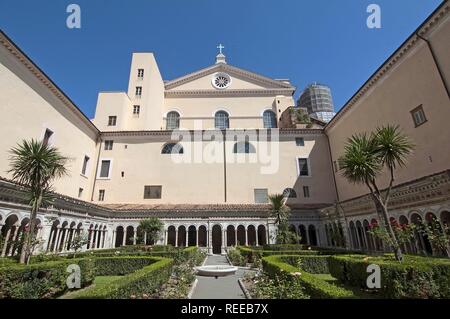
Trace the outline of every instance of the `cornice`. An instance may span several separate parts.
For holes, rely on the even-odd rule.
[[[418,28],[378,69],[349,100],[325,127],[325,131],[331,129],[346,113],[350,111],[357,102],[370,90],[395,66],[402,61],[411,50],[417,46],[421,39],[416,35],[419,34],[423,37],[430,33],[436,26],[436,25],[446,17],[450,11],[450,1],[444,1],[427,19],[424,23],[418,27]]]
[[[30,71],[32,75],[36,77],[40,82],[52,92],[54,96],[58,99],[78,118],[90,129],[98,135],[99,131],[96,127],[75,104],[43,71],[9,38],[4,32],[0,30],[0,44],[16,58],[23,66]]]
[[[165,97],[168,98],[193,97],[198,98],[231,97],[252,97],[259,96],[263,97],[268,96],[274,96],[279,95],[292,96],[295,90],[291,89],[233,89],[227,89],[223,90],[177,90],[165,91]]]
[[[250,131],[263,132],[267,132],[269,129],[254,129],[250,128],[248,129],[239,129],[217,130],[203,130],[199,131],[193,130],[181,130],[177,131],[159,130],[160,131],[154,130],[126,131],[105,131],[101,132],[101,137],[121,137],[144,136],[148,136],[171,137],[175,133],[180,135],[185,134],[197,134],[201,132],[207,134],[215,131],[224,133],[230,133],[234,132],[238,133],[242,132],[243,133]],[[283,136],[298,135],[324,135],[323,129],[303,129],[289,128],[287,129],[278,129],[278,133]]]

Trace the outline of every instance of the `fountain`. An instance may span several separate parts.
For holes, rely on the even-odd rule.
[[[210,265],[206,266],[195,267],[198,276],[216,277],[215,278],[227,276],[235,274],[235,273],[238,269],[237,267],[226,265]]]

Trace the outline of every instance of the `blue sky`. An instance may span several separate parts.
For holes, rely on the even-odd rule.
[[[296,98],[307,84],[316,81],[329,85],[332,89],[336,111],[342,106],[381,64],[419,25],[442,2],[440,0],[203,0],[35,0],[0,0],[0,26],[24,52],[48,74],[52,79],[89,117],[93,117],[98,91],[126,91],[132,51],[151,51],[155,53],[163,78],[169,80],[214,63],[218,42],[225,45],[224,51],[230,64],[274,78],[289,78],[297,88]],[[82,28],[78,30],[66,28],[66,7],[73,2],[81,6]],[[381,6],[382,29],[369,29],[366,25],[367,14],[366,9],[372,2]]]

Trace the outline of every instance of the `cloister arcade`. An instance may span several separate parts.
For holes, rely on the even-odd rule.
[[[385,251],[389,249],[382,240],[373,236],[370,232],[372,226],[380,224],[378,217],[372,216],[368,217],[367,216],[359,218],[349,218],[348,223],[348,241],[351,249],[366,251]],[[440,231],[446,226],[450,228],[450,210],[449,208],[435,210],[427,209],[396,213],[390,219],[391,224],[406,225],[412,224],[419,225],[423,222],[431,227],[434,220]],[[430,242],[425,233],[415,230],[415,238],[401,247],[404,253],[428,255],[437,255],[442,254]],[[331,247],[338,246],[335,240],[335,233],[339,231],[343,233],[342,227],[340,231],[335,223],[325,223],[325,231],[327,239],[327,245]]]
[[[187,221],[179,220],[162,220],[164,224],[164,231],[159,239],[154,242],[139,227],[139,219],[125,221],[105,219],[93,217],[86,218],[60,215],[47,216],[39,214],[37,218],[36,237],[40,243],[34,252],[63,253],[73,251],[72,243],[77,236],[84,236],[87,242],[81,250],[103,249],[144,243],[148,245],[163,244],[179,247],[196,246],[205,248],[211,253],[224,253],[226,248],[241,245],[261,246],[270,243],[274,243],[275,227],[266,220],[256,221],[249,220],[243,221],[230,220],[225,222],[210,220],[206,222],[198,220]],[[289,228],[301,236],[300,243],[313,246],[332,247],[339,247],[338,237],[347,238],[347,247],[355,250],[370,251],[384,251],[388,249],[382,241],[369,233],[371,225],[379,223],[378,217],[374,215],[348,217],[347,223],[336,223],[325,221],[292,221]],[[29,226],[29,213],[25,211],[5,210],[0,209],[0,252],[2,257],[20,254],[21,244],[25,231]],[[418,224],[424,221],[429,224],[435,218],[441,226],[450,224],[450,209],[447,205],[432,209],[417,209],[407,212],[396,212],[392,214],[391,221],[404,225],[412,223]],[[439,253],[424,234],[417,232],[414,240],[402,246],[404,252],[408,253],[434,255]]]

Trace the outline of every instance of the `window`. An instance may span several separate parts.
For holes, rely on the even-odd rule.
[[[46,130],[43,137],[43,143],[44,145],[48,145],[53,134],[53,131],[52,131],[48,129],[46,129]]]
[[[105,194],[105,190],[102,189],[100,190],[99,191],[98,201],[104,201]]]
[[[180,122],[180,116],[178,112],[172,111],[167,114],[166,123],[166,129],[169,130],[174,130],[179,128]]]
[[[83,161],[82,172],[81,171],[82,175],[86,175],[88,165],[90,158],[87,156],[85,156]]]
[[[295,137],[296,146],[302,146],[306,145],[304,143],[304,138],[300,137],[296,138]]]
[[[116,126],[117,118],[117,116],[109,116],[108,122],[108,126]]]
[[[142,94],[142,87],[136,87],[136,91],[135,93],[136,97],[140,98]]]
[[[145,186],[144,189],[144,199],[160,199],[161,197],[162,190],[162,186]]]
[[[423,124],[427,121],[422,105],[420,105],[420,106],[411,111],[411,112],[415,126],[417,127]]]
[[[309,170],[308,159],[304,158],[298,158],[298,170],[299,176],[309,176]]]
[[[215,128],[218,129],[225,129],[229,128],[229,116],[227,112],[223,111],[217,111],[215,115]]]
[[[79,188],[78,194],[78,198],[81,198],[83,193],[83,188]]]
[[[184,149],[183,148],[180,144],[174,143],[169,143],[165,144],[161,152],[161,154],[182,154],[184,153]]]
[[[263,204],[268,203],[268,189],[254,189],[254,191],[255,203],[259,204]]]
[[[102,160],[101,163],[100,175],[98,176],[101,178],[107,178],[109,177],[111,161],[109,160]]]
[[[297,196],[297,195],[294,189],[292,188],[286,188],[283,192],[283,196],[286,198],[296,198]]]
[[[303,194],[305,198],[309,198],[310,197],[310,193],[309,186],[303,186]]]
[[[144,77],[144,69],[138,69],[138,78],[141,79]]]
[[[255,147],[250,143],[248,142],[237,142],[239,143],[235,143],[233,149],[233,153],[247,153],[245,154],[252,153],[256,153]]]
[[[140,105],[134,105],[133,108],[133,114],[135,117],[139,117],[140,111]]]
[[[104,148],[104,150],[112,150],[113,148],[113,140],[105,140],[104,145],[105,143]]]
[[[266,110],[263,114],[263,120],[264,128],[276,128],[277,126],[277,121],[276,116],[274,112],[270,110]]]

